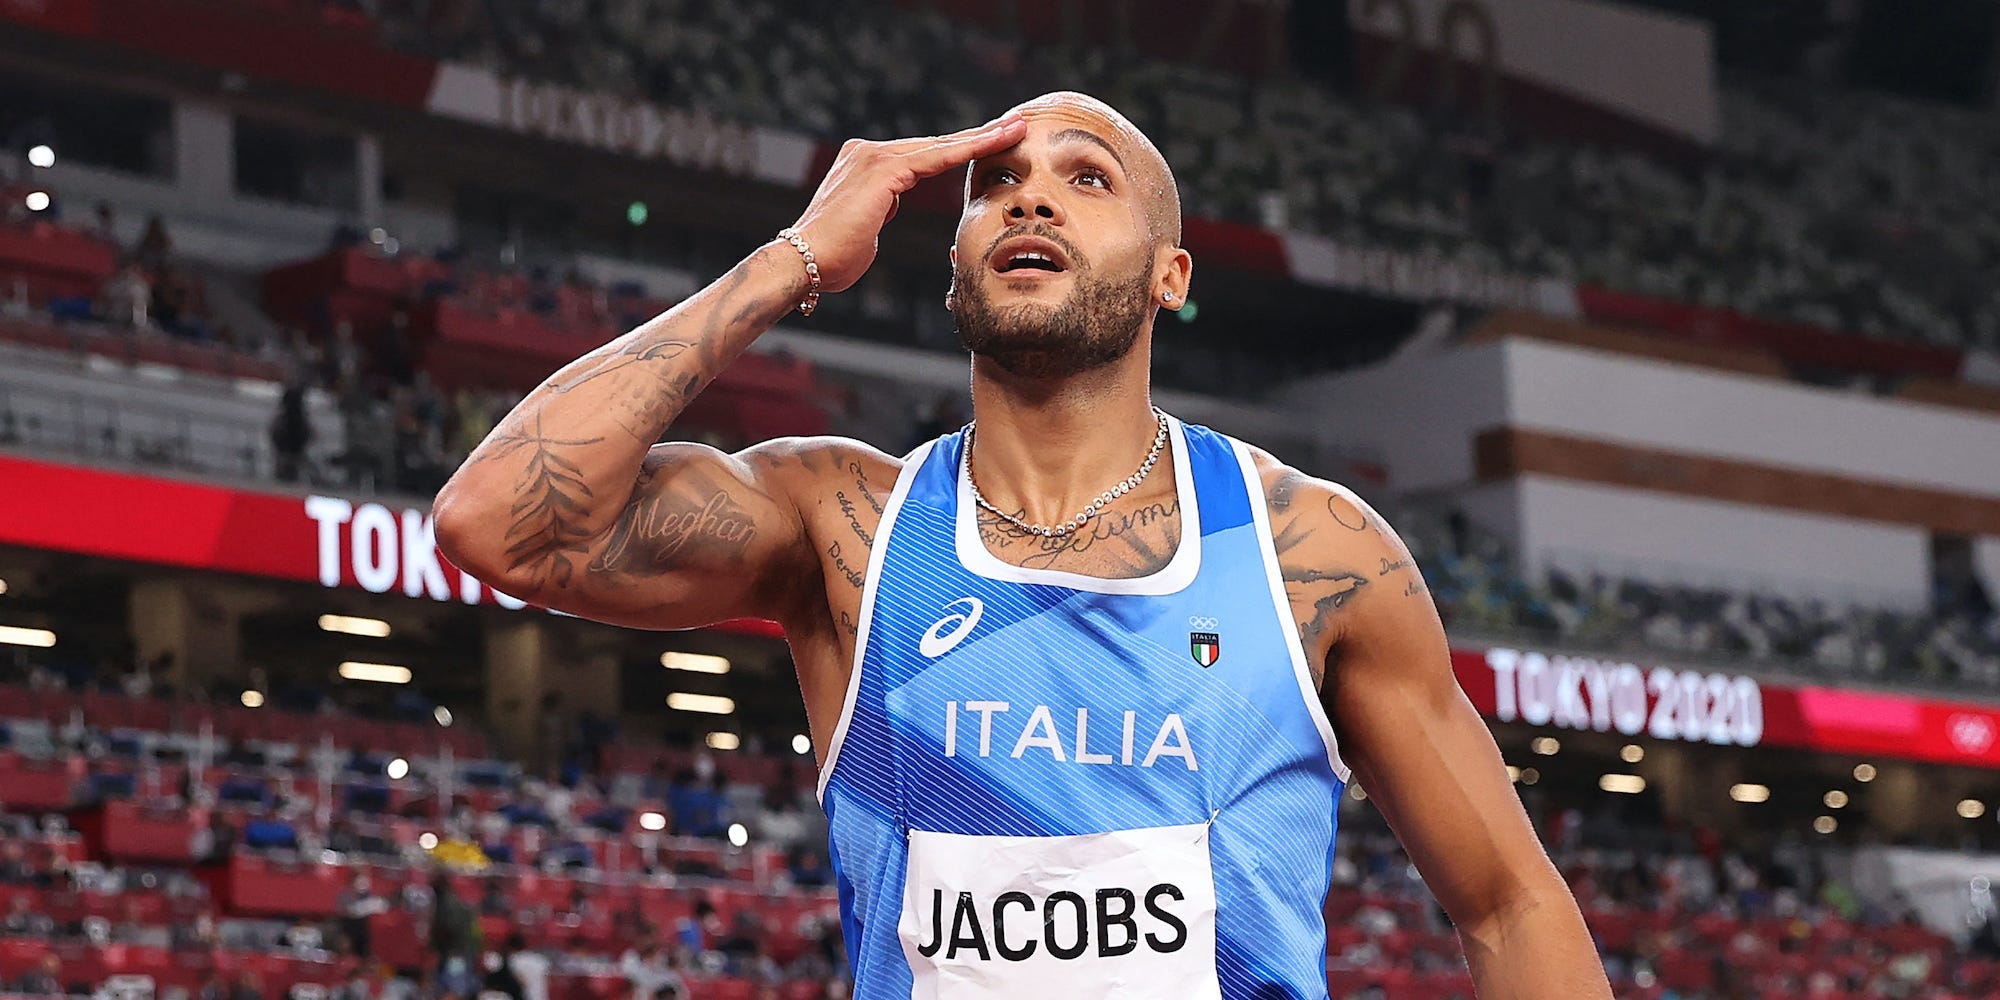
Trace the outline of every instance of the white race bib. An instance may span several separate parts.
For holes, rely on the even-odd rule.
[[[1068,836],[975,836],[911,830],[899,936],[914,973],[914,1000],[1066,997],[1219,1000],[1215,936],[1216,901],[1207,823]]]

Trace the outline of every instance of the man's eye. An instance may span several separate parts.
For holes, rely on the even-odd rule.
[[[986,183],[990,185],[1002,183],[1009,183],[1018,179],[1014,172],[1007,168],[997,168],[988,174]]]
[[[1079,184],[1092,185],[1102,188],[1109,188],[1109,180],[1107,174],[1093,168],[1087,168],[1079,173],[1077,180]]]

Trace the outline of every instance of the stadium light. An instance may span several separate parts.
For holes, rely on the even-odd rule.
[[[436,834],[431,832],[423,832],[418,839],[418,844],[421,849],[428,851],[437,847],[439,840]]]
[[[647,222],[649,215],[648,206],[642,201],[633,201],[627,207],[626,216],[628,223],[633,226],[642,226]]]
[[[1506,768],[1510,781],[1517,782],[1520,780],[1521,772],[1521,768],[1514,765],[1507,765]]]
[[[1874,765],[1867,763],[1860,763],[1855,766],[1853,773],[1855,780],[1865,783],[1874,780],[1878,772]]]
[[[1521,775],[1520,780],[1522,784],[1531,786],[1537,784],[1540,778],[1540,773],[1538,769],[1533,767],[1526,767],[1521,770]]]
[[[711,749],[726,751],[737,750],[740,745],[740,738],[736,733],[721,731],[707,733],[705,743]]]
[[[1985,813],[1987,807],[1981,802],[1974,799],[1964,799],[1957,804],[1956,811],[1959,816],[1966,819],[1977,819]]]
[[[1842,790],[1835,789],[1827,791],[1823,798],[1824,805],[1830,809],[1841,809],[1849,803],[1849,795]]]
[[[1638,775],[1614,773],[1607,773],[1600,777],[1599,785],[1603,791],[1624,794],[1634,794],[1642,792],[1646,786],[1644,778]]]
[[[1643,747],[1637,744],[1628,744],[1621,748],[1620,755],[1622,761],[1629,763],[1639,763],[1644,759],[1645,751]]]
[[[640,815],[639,824],[642,829],[656,832],[664,830],[667,824],[665,816],[661,813],[656,811],[648,811]]]
[[[325,631],[358,636],[382,638],[389,636],[391,631],[389,623],[378,619],[331,614],[324,614],[318,617],[318,627]]]
[[[735,709],[735,702],[729,697],[683,692],[674,692],[667,695],[666,702],[669,708],[676,710],[725,715],[733,713]]]
[[[453,723],[453,715],[447,707],[441,705],[434,708],[433,716],[438,725],[442,727],[450,727]]]
[[[1552,756],[1560,752],[1560,744],[1558,740],[1552,737],[1543,736],[1535,738],[1531,743],[1531,748],[1537,755]]]
[[[52,167],[56,161],[55,151],[49,146],[45,144],[40,144],[31,148],[28,152],[27,157],[31,166],[44,169]]]
[[[661,665],[668,669],[716,675],[727,674],[731,668],[731,661],[721,656],[673,651],[662,652],[660,659]]]
[[[809,753],[812,748],[811,738],[805,734],[797,734],[792,738],[791,746],[795,753],[801,755]]]
[[[410,768],[409,760],[398,757],[389,761],[385,768],[385,773],[390,780],[401,780],[409,774]]]
[[[1770,796],[1770,789],[1767,785],[1752,783],[1739,783],[1731,786],[1729,794],[1732,799],[1741,803],[1761,803],[1767,801]]]
[[[4,578],[0,578],[0,595],[3,595],[7,593],[7,583]]]
[[[728,827],[727,834],[729,842],[734,846],[740,848],[746,846],[749,838],[747,829],[742,823],[733,823]]]
[[[398,684],[409,684],[413,674],[408,667],[396,665],[347,661],[341,663],[338,668],[339,677],[350,680]]]
[[[1821,815],[1813,821],[1813,829],[1820,834],[1832,834],[1837,828],[1838,824],[1836,819],[1829,815]]]
[[[240,696],[240,702],[244,707],[253,709],[261,707],[265,704],[265,697],[262,692],[252,689],[245,689]]]
[[[55,645],[56,636],[51,630],[10,626],[0,626],[0,644],[46,648]]]
[[[41,212],[47,210],[51,203],[51,196],[45,191],[34,191],[27,194],[24,200],[25,207],[32,212]]]

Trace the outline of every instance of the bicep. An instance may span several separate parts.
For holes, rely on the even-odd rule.
[[[1434,894],[1457,922],[1470,922],[1555,874],[1519,801],[1492,736],[1454,678],[1444,628],[1412,565],[1405,586],[1379,588],[1357,607],[1334,649],[1325,698],[1345,756],[1357,779],[1387,819]]]
[[[550,606],[598,620],[645,628],[684,628],[740,616],[779,616],[798,595],[802,579],[816,579],[816,574],[800,574],[805,546],[801,516],[786,494],[778,470],[787,458],[764,446],[729,455],[701,444],[674,442],[654,446],[647,454],[631,495],[610,525],[584,542],[586,556],[568,600]]]

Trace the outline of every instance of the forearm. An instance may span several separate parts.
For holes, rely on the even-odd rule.
[[[562,368],[525,397],[491,432],[441,490],[436,505],[438,534],[454,561],[529,591],[547,582],[537,578],[556,564],[548,556],[607,530],[630,498],[648,452],[696,395],[734,359],[803,297],[807,280],[798,252],[777,242],[764,246],[695,296]]]
[[[1460,926],[1460,936],[1479,1000],[1610,1000],[1612,994],[1595,946],[1572,896],[1559,884],[1541,892],[1526,894],[1512,904],[1500,908],[1479,924]]]

